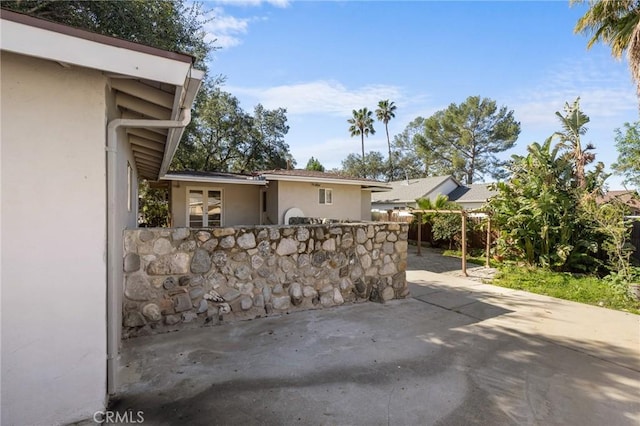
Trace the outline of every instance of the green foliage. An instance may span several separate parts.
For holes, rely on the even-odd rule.
[[[342,168],[341,173],[350,176],[362,178],[367,178],[379,180],[383,180],[387,172],[387,165],[381,153],[376,151],[371,151],[366,154],[364,163],[358,155],[352,153],[348,155],[346,159],[342,161]]]
[[[577,101],[565,109],[565,115],[558,114],[564,131],[547,139],[543,145],[536,143],[528,145],[528,156],[514,156],[510,165],[511,177],[509,181],[497,183],[494,187],[499,193],[490,200],[489,204],[494,213],[494,221],[500,230],[499,243],[513,247],[512,253],[524,259],[531,265],[540,265],[560,270],[596,271],[601,265],[598,253],[607,237],[594,222],[591,214],[585,211],[584,201],[593,197],[606,177],[602,174],[602,164],[587,173],[579,173],[580,165],[584,166],[588,155],[575,147],[580,145],[579,136],[584,134],[588,117],[581,112]],[[560,143],[552,147],[552,139],[560,135]]]
[[[501,286],[583,303],[640,314],[640,302],[633,300],[610,283],[593,276],[576,276],[569,273],[555,272],[542,268],[526,268],[515,266],[504,266],[491,284]]]
[[[431,223],[432,236],[435,241],[441,240],[449,242],[449,249],[460,246],[462,228],[461,215],[450,213],[427,213],[423,215],[423,221]],[[447,195],[439,194],[434,201],[428,198],[417,199],[416,203],[419,209],[424,210],[462,210],[461,206],[455,202],[449,201]]]
[[[611,166],[615,171],[625,177],[625,182],[640,188],[640,121],[633,123],[625,123],[623,129],[616,129],[615,134],[616,147],[619,153],[617,162]]]
[[[249,172],[269,169],[286,168],[296,163],[290,159],[289,146],[283,140],[289,129],[287,124],[286,109],[267,110],[260,104],[255,107],[253,116],[240,107],[238,99],[230,94],[210,85],[203,88],[196,101],[194,116],[184,135],[175,157],[172,167],[177,170],[222,171],[231,172]]]
[[[393,148],[394,162],[396,166],[393,170],[392,180],[399,180],[407,178],[412,179],[430,176],[454,174],[454,170],[444,163],[438,160],[434,153],[428,150],[422,149],[427,145],[419,142],[419,138],[423,138],[425,118],[418,117],[408,124],[402,132],[394,137],[393,144]]]
[[[424,133],[413,140],[418,146],[418,151],[427,156],[425,163],[436,161],[445,164],[444,168],[459,179],[464,179],[469,185],[479,176],[488,174],[496,178],[504,177],[503,167],[505,163],[497,158],[496,154],[512,148],[520,132],[520,124],[513,118],[513,111],[507,111],[506,107],[497,108],[495,101],[477,96],[468,97],[461,105],[452,104],[445,110],[439,111],[424,121]]]
[[[586,134],[587,129],[585,126],[590,120],[588,116],[581,111],[579,104],[579,98],[577,98],[573,104],[565,103],[564,111],[564,115],[559,112],[556,112],[563,130],[553,135],[560,138],[559,147],[567,150],[565,155],[571,159],[572,166],[574,170],[575,184],[582,189],[586,189],[586,185],[585,166],[589,164],[595,160],[595,155],[592,151],[596,148],[592,145],[588,144],[583,148],[581,140],[581,136]]]
[[[306,167],[305,166],[305,170],[325,172],[325,168],[318,160],[312,156],[308,161]]]
[[[616,58],[620,58],[625,50],[629,48],[631,41],[640,19],[640,4],[634,0],[589,0],[589,10],[578,21],[574,29],[575,33],[589,34],[590,38],[587,45],[590,49],[596,42],[603,42],[607,44],[611,47],[612,53]],[[571,4],[581,4],[587,2],[584,0],[570,0]]]
[[[60,1],[54,0],[24,0],[22,1],[2,1],[2,7],[45,19],[96,32],[104,35],[116,37],[170,51],[176,51],[191,54],[197,58],[196,66],[204,70],[207,55],[212,48],[205,38],[204,25],[211,19],[206,17],[199,4],[187,2],[183,0],[109,0],[95,1],[73,0]]]
[[[147,180],[142,180],[139,185],[139,198],[140,202],[139,209],[140,226],[153,227],[165,227],[169,226],[169,212],[168,189],[164,188],[151,188]]]
[[[350,124],[349,131],[351,137],[357,136],[361,136],[362,156],[361,158],[363,163],[365,163],[364,137],[375,134],[375,130],[373,124],[372,112],[365,107],[358,110],[352,110],[352,117],[346,121]]]
[[[393,176],[393,157],[391,147],[391,143],[389,135],[388,126],[388,122],[393,118],[395,118],[395,111],[397,108],[393,102],[390,102],[388,99],[379,101],[378,106],[375,112],[378,120],[384,123],[385,127],[386,134],[388,146],[388,181],[392,180]]]

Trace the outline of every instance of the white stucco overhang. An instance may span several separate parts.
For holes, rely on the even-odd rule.
[[[205,73],[193,68],[193,58],[185,54],[170,52],[35,18],[2,9],[0,13],[0,48],[5,51],[56,62],[65,68],[77,66],[102,71],[110,84],[120,117],[128,119],[179,120],[183,109],[190,109]],[[139,177],[155,181],[166,173],[180,141],[184,128],[157,127],[139,128],[130,127],[125,130],[132,149]]]
[[[178,174],[168,173],[163,176],[161,180],[174,181],[181,181],[203,183],[226,184],[256,185],[265,186],[269,183],[266,180],[248,176],[246,177],[222,176],[206,176],[200,175]]]

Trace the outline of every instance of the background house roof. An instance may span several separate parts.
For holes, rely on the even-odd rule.
[[[457,202],[486,202],[491,197],[497,194],[497,191],[493,191],[489,189],[491,184],[483,183],[479,184],[471,184],[460,186],[454,190],[449,195],[449,200]]]
[[[456,185],[460,184],[452,177],[453,176],[437,176],[418,179],[414,179],[390,182],[387,184],[392,188],[390,192],[372,194],[372,202],[382,203],[407,202],[415,202],[416,199],[426,197],[433,193],[444,183],[448,180],[452,180]]]
[[[342,175],[337,173],[332,173],[306,170],[302,169],[278,169],[255,172],[269,180],[303,181],[308,182],[341,184],[360,185],[364,189],[369,189],[374,192],[383,191],[387,191],[391,188],[389,184],[375,180]]]
[[[605,193],[602,197],[598,197],[597,201],[600,203],[608,202],[616,199],[622,202],[628,206],[632,210],[632,214],[636,215],[640,213],[640,196],[636,191],[630,190],[612,190]]]

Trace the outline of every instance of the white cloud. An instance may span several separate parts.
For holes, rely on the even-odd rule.
[[[214,44],[216,47],[227,48],[233,47],[242,43],[241,36],[247,33],[249,24],[252,20],[251,18],[237,18],[226,14],[222,8],[218,7],[207,12],[212,15],[212,19],[203,26],[206,33],[205,41],[211,42],[215,40]]]
[[[612,61],[607,57],[590,57],[577,61],[568,61],[549,70],[544,77],[544,82],[513,97],[507,104],[515,110],[515,116],[522,124],[523,130],[527,128],[533,131],[547,131],[549,135],[558,129],[558,119],[555,114],[556,110],[562,112],[566,102],[572,103],[579,96],[581,109],[592,119],[589,125],[596,129],[622,125],[621,117],[637,115],[638,102],[629,73],[624,63],[612,72],[610,63],[604,65],[603,61]]]
[[[311,114],[324,113],[350,116],[352,110],[364,107],[374,110],[378,102],[382,99],[390,99],[399,104],[403,99],[402,89],[396,86],[384,85],[371,85],[350,89],[335,81],[321,80],[288,85],[283,85],[267,88],[245,87],[230,87],[226,88],[233,94],[243,96],[250,96],[267,108],[286,107],[289,114]]]
[[[290,0],[219,0],[215,3],[226,5],[235,6],[244,6],[253,7],[260,6],[264,4],[267,4],[275,7],[284,8],[288,7],[290,4]]]

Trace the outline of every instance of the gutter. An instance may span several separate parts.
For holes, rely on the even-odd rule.
[[[118,240],[116,225],[116,203],[115,198],[116,192],[117,146],[117,132],[121,127],[134,128],[184,128],[191,122],[191,110],[186,108],[182,110],[179,120],[124,119],[120,118],[114,119],[109,122],[107,128],[107,252],[107,391],[109,395],[114,394],[117,388],[117,358],[119,342],[119,328],[118,315],[119,295],[115,280],[118,273],[118,269],[122,267],[122,259],[116,259],[112,252]]]

